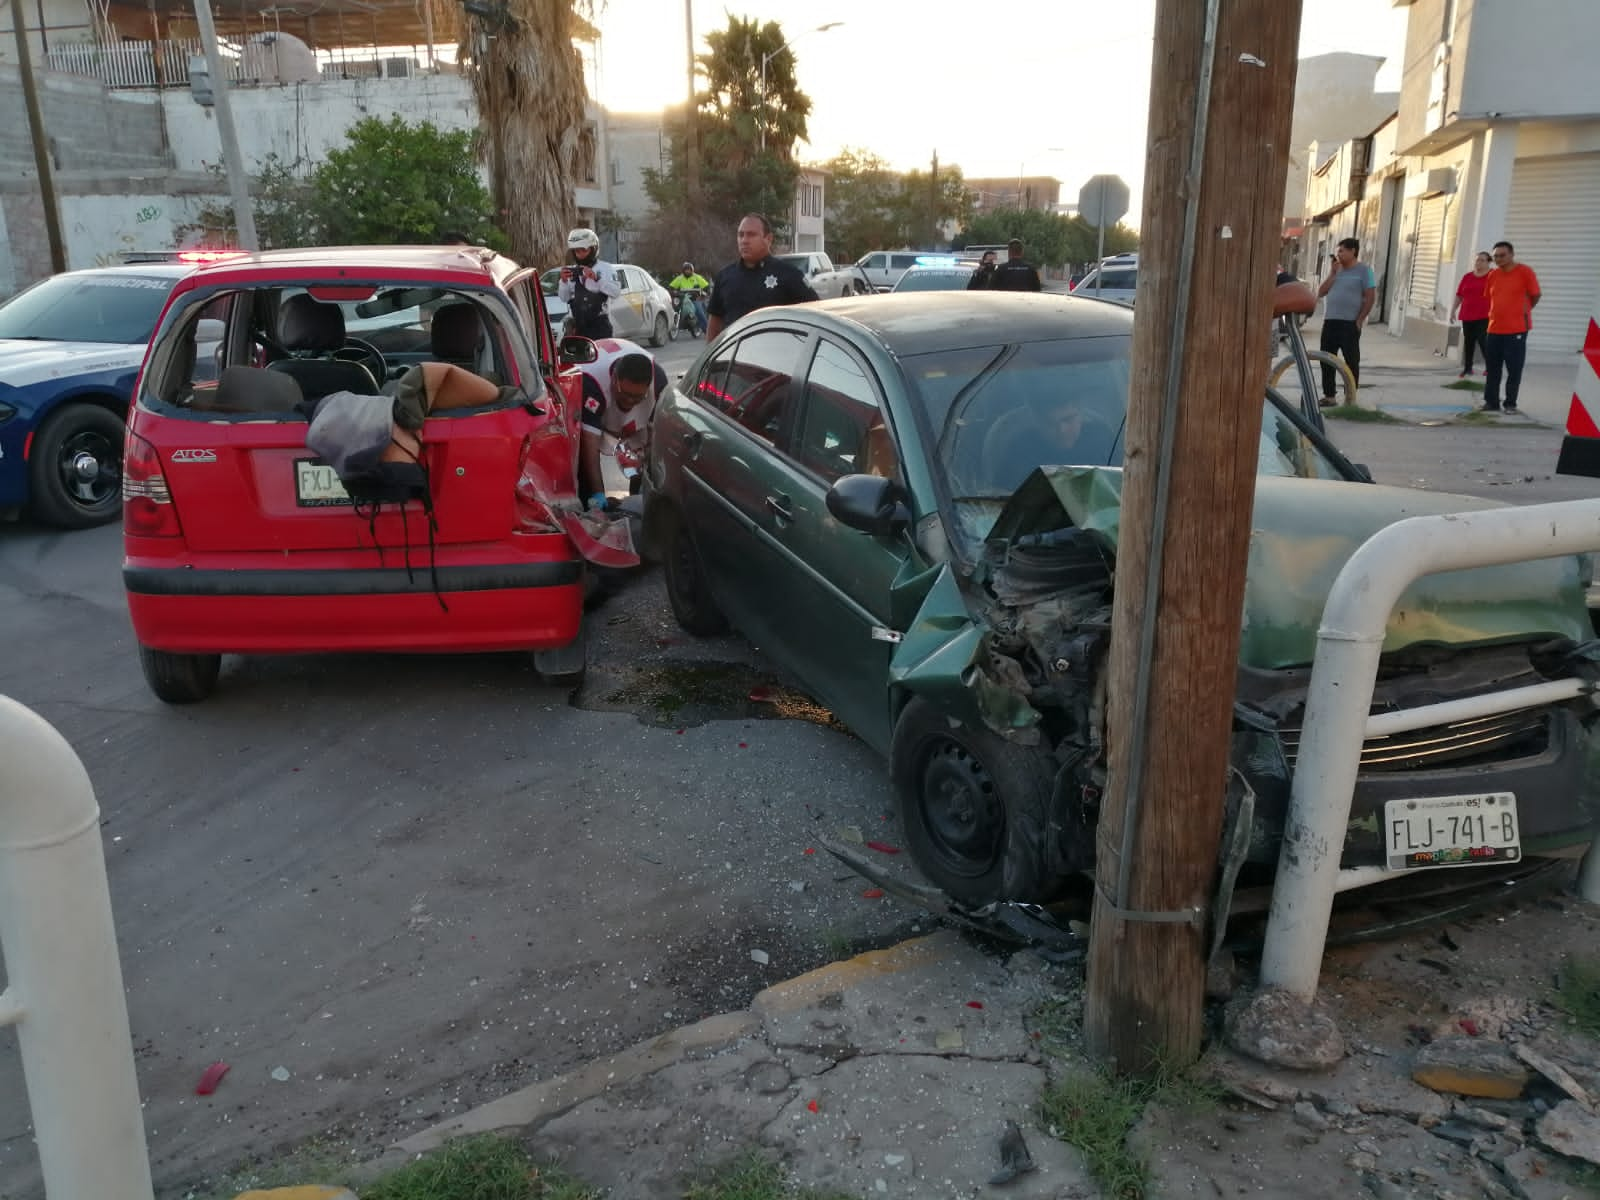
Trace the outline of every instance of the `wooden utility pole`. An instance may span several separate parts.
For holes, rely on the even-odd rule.
[[[252,210],[248,175],[241,155],[232,114],[230,95],[232,85],[221,57],[209,0],[194,0],[196,19],[210,77],[218,132],[232,199],[239,247],[253,253],[260,249]]]
[[[57,198],[54,185],[52,161],[45,131],[27,37],[23,0],[13,0],[12,10],[19,74],[38,176],[48,244],[53,274],[66,271],[66,260]]]
[[[1295,79],[1301,0],[1157,0],[1141,249],[1109,674],[1109,774],[1097,837],[1097,886],[1089,952],[1086,1033],[1089,1049],[1121,1073],[1189,1063],[1201,1042],[1207,914],[1217,875],[1243,600]]]

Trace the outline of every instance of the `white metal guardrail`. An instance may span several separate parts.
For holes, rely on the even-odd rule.
[[[1339,871],[1363,741],[1373,734],[1392,733],[1560,701],[1593,691],[1584,681],[1562,680],[1375,716],[1369,714],[1388,618],[1404,590],[1423,575],[1474,567],[1600,551],[1600,499],[1410,518],[1384,528],[1357,549],[1336,578],[1327,601],[1319,633],[1263,953],[1261,979],[1262,988],[1280,988],[1309,1001],[1316,991],[1335,892],[1396,876],[1381,867]],[[1584,863],[1579,886],[1586,900],[1600,903],[1600,843],[1597,839]]]
[[[8,697],[0,696],[0,940],[8,982],[0,998],[0,1023],[16,1027],[46,1196],[53,1200],[150,1200],[153,1194],[122,979],[113,925],[97,805],[84,765],[61,735],[40,717]]]

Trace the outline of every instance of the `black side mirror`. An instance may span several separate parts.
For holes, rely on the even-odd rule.
[[[846,526],[876,536],[894,535],[910,524],[911,516],[905,491],[895,480],[878,476],[855,474],[842,477],[833,484],[826,496],[826,507],[832,516]]]
[[[563,364],[575,365],[593,363],[599,357],[597,348],[592,340],[578,335],[570,335],[561,339],[558,349],[559,356]]]
[[[1360,479],[1370,483],[1374,481],[1370,468],[1367,464],[1355,463],[1353,466]]]

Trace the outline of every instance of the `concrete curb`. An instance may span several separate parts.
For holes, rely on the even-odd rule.
[[[832,995],[840,995],[867,982],[929,966],[949,957],[948,942],[933,934],[827,965],[758,992],[747,1010],[715,1015],[668,1032],[554,1078],[533,1084],[409,1136],[360,1168],[361,1178],[369,1179],[400,1166],[459,1137],[534,1129],[617,1087],[648,1077],[689,1057],[714,1053],[762,1033],[765,1017],[793,1013]]]

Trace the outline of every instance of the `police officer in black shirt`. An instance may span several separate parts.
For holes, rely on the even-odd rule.
[[[1038,292],[1042,290],[1042,284],[1037,270],[1023,259],[1023,241],[1014,238],[1008,242],[1008,261],[997,268],[989,286],[992,291],[1027,291]]]
[[[739,259],[721,270],[715,277],[708,309],[707,340],[714,339],[726,325],[759,308],[819,300],[818,296],[800,271],[787,263],[771,258],[772,230],[770,222],[761,214],[748,214],[741,220],[737,232]]]

